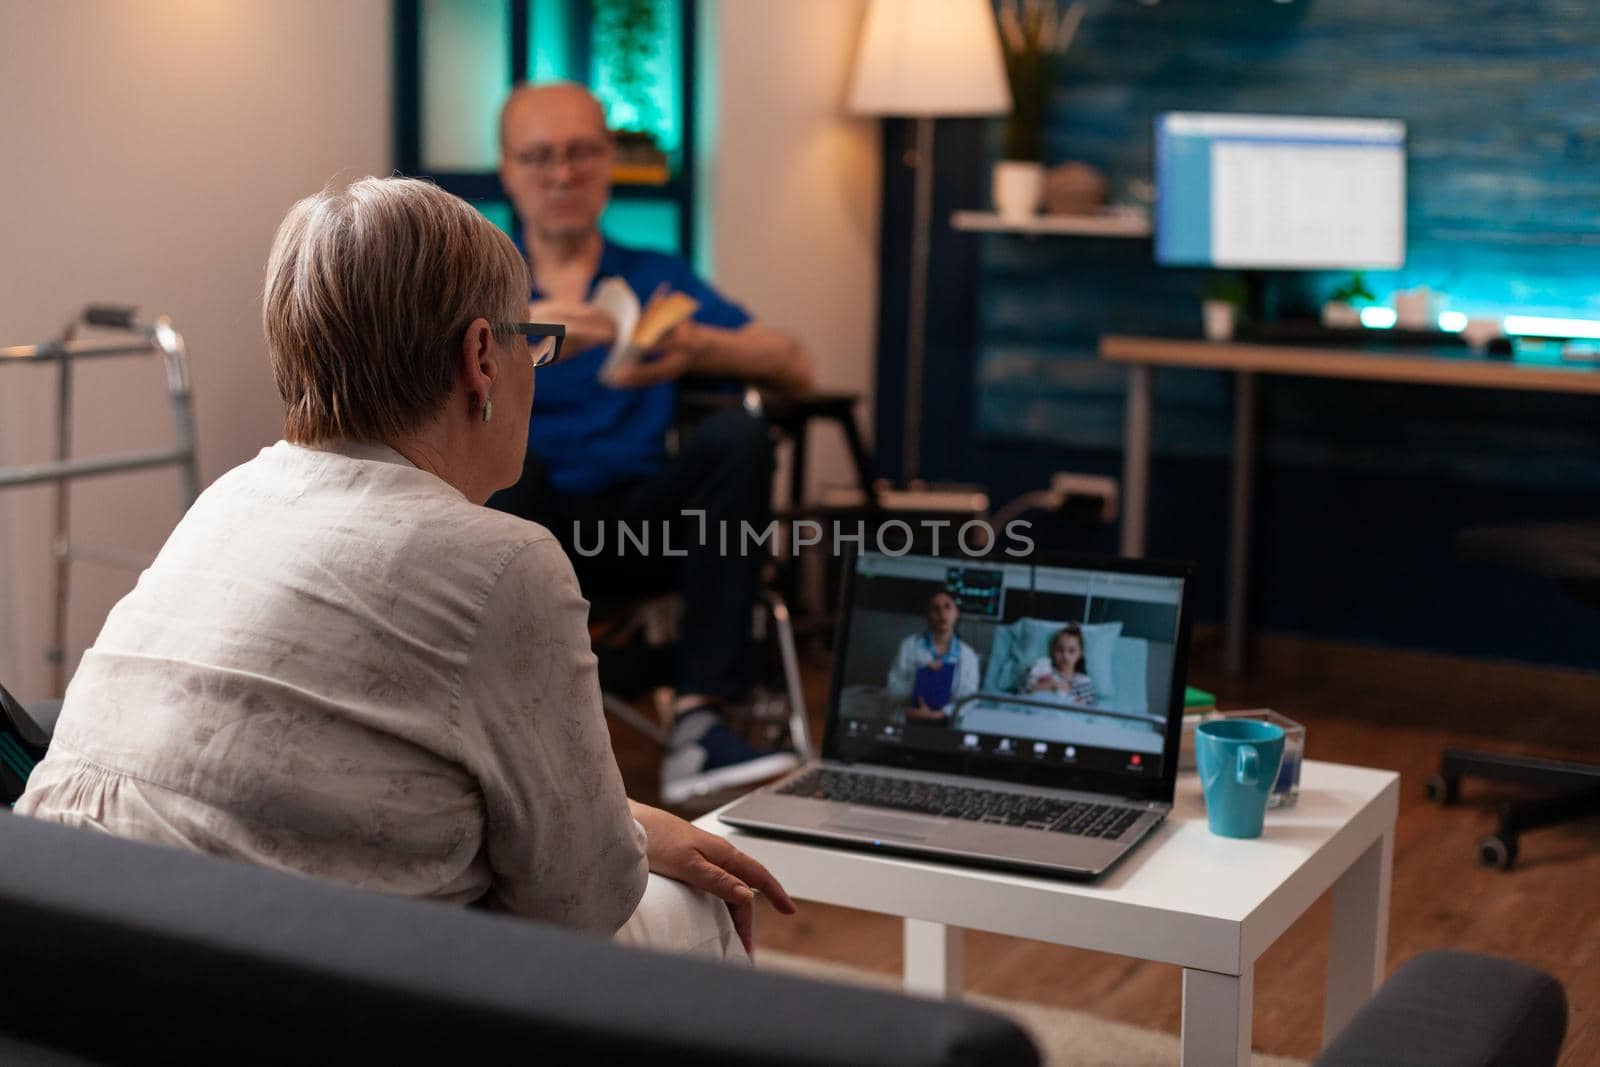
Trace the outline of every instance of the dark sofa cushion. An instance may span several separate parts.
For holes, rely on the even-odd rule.
[[[1542,971],[1508,960],[1464,952],[1441,950],[1422,953],[1401,966],[1316,1061],[1317,1067],[1388,1067],[1399,1063],[1414,1067],[1543,1067],[1556,1064],[1565,1032],[1568,1008],[1560,982]]]
[[[350,1063],[387,1059],[492,1060],[567,1061],[720,1064],[1033,1064],[1038,1058],[1026,1035],[1000,1016],[963,1006],[848,988],[630,949],[538,924],[439,904],[394,898],[200,855],[154,847],[0,814],[0,1033],[19,1043],[110,1062]]]

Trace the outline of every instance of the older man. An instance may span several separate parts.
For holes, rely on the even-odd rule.
[[[533,271],[530,318],[567,324],[568,359],[540,372],[524,474],[518,485],[491,498],[489,505],[541,522],[561,537],[590,596],[678,583],[684,596],[674,727],[662,768],[661,795],[667,804],[770,777],[795,765],[792,754],[756,750],[723,725],[721,712],[745,695],[745,649],[762,560],[760,550],[740,552],[742,523],[759,530],[769,519],[773,451],[764,423],[740,410],[727,410],[699,424],[669,456],[666,442],[676,409],[678,381],[687,376],[748,382],[798,392],[811,386],[810,361],[798,341],[760,324],[701,279],[678,257],[623,246],[602,236],[597,223],[610,198],[614,147],[600,102],[582,86],[562,83],[517,88],[501,112],[501,180],[521,220],[519,244]],[[692,296],[699,310],[665,336],[650,357],[602,381],[598,373],[616,336],[616,321],[592,302],[597,283],[612,276],[624,280],[643,304],[662,287]],[[650,532],[650,555],[619,543],[618,522]],[[672,557],[664,553],[663,524],[671,529]]]

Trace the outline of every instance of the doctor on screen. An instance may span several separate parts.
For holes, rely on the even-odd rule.
[[[949,723],[956,701],[977,691],[979,684],[979,658],[974,649],[954,634],[960,611],[953,597],[942,589],[931,595],[927,605],[927,630],[906,636],[902,641],[888,675],[886,689],[893,706],[905,709],[908,720],[928,724],[942,725]]]

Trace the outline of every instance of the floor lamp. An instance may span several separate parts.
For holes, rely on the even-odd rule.
[[[934,118],[939,117],[979,117],[1008,113],[1012,105],[993,10],[990,0],[871,0],[853,73],[848,109],[857,115],[915,118],[915,142],[908,161],[914,168],[914,214],[909,285],[906,360],[906,406],[902,454],[903,479],[909,482],[919,477],[930,233],[932,208]]]

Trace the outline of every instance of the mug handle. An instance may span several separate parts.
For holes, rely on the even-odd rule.
[[[1259,781],[1260,757],[1258,750],[1253,746],[1246,745],[1240,747],[1237,751],[1235,774],[1236,782],[1243,786],[1255,786]]]

